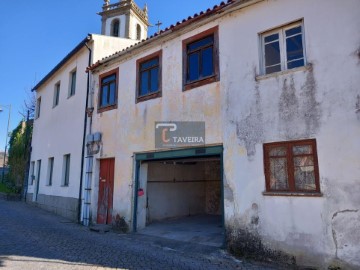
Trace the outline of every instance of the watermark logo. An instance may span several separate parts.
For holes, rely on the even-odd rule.
[[[155,122],[155,148],[169,148],[190,146],[194,146],[205,145],[205,122],[190,122],[178,121],[174,122]]]

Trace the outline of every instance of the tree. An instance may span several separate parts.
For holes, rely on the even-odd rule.
[[[31,91],[26,91],[27,97],[24,101],[22,108],[22,111],[18,112],[23,116],[23,119],[34,119],[36,103],[36,97],[35,92]]]
[[[26,178],[28,166],[28,162],[30,151],[31,140],[32,128],[32,120],[27,121],[21,121],[19,124],[12,132],[9,143],[9,153],[8,162],[9,168],[8,181],[8,186],[12,187],[19,192],[23,188],[24,180]]]

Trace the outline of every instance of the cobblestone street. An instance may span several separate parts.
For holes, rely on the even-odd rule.
[[[11,269],[207,269],[279,269],[267,265],[244,262],[235,259],[222,250],[206,246],[181,242],[136,234],[119,234],[111,232],[103,234],[89,231],[88,228],[70,222],[62,218],[22,202],[12,202],[0,200],[0,268]]]

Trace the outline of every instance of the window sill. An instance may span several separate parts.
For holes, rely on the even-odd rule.
[[[322,193],[314,192],[313,193],[307,192],[263,192],[262,194],[265,196],[283,196],[300,197],[323,197],[323,195]]]
[[[97,113],[101,113],[107,111],[115,109],[117,109],[117,104],[113,104],[115,105],[111,105],[104,107],[99,107],[97,111]]]
[[[185,91],[202,86],[208,84],[218,81],[219,81],[219,79],[217,75],[213,75],[213,76],[202,79],[201,79],[197,81],[186,83],[183,87],[183,91]]]
[[[145,101],[152,99],[154,99],[162,96],[162,95],[161,91],[157,91],[159,92],[156,92],[149,94],[143,96],[137,97],[136,102],[137,103]]]
[[[312,68],[312,64],[308,64],[306,65],[301,67],[285,70],[268,74],[260,75],[256,76],[255,79],[257,81],[258,81],[270,78],[275,77],[292,73],[300,71],[304,71],[311,70]]]
[[[69,187],[69,185],[62,185],[59,187]]]

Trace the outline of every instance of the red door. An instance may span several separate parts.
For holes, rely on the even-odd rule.
[[[114,179],[114,167],[115,159],[111,158],[112,159],[104,159],[100,160],[99,186],[98,206],[97,219],[97,224],[111,224],[112,218],[113,199]]]

